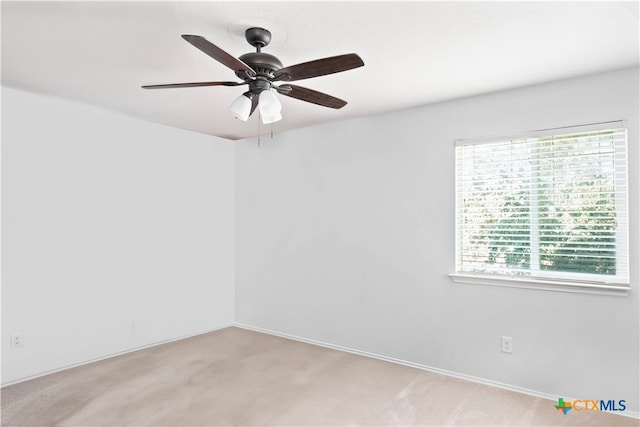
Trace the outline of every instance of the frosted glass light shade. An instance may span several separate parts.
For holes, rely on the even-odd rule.
[[[229,111],[233,113],[235,117],[243,121],[247,121],[251,111],[251,107],[252,103],[250,98],[245,94],[243,94],[234,101],[229,108]]]
[[[265,117],[275,116],[275,115],[279,114],[282,108],[280,103],[278,99],[273,92],[269,90],[264,90],[260,95],[259,107],[262,116]]]
[[[262,122],[265,124],[269,124],[275,122],[276,122],[282,119],[281,113],[277,112],[269,116],[264,115],[261,111]]]

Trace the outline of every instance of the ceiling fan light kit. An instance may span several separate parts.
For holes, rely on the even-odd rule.
[[[252,103],[250,93],[246,93],[241,95],[230,105],[229,110],[238,119],[243,121],[247,121],[251,111],[251,107]]]
[[[276,85],[273,83],[281,81],[289,82],[341,72],[364,66],[362,59],[354,53],[325,58],[285,67],[277,57],[260,51],[271,42],[271,34],[267,29],[252,26],[245,31],[245,39],[257,50],[236,58],[200,36],[194,35],[182,35],[185,40],[211,57],[234,71],[236,76],[243,82],[206,82],[148,85],[141,88],[148,89],[218,86],[233,86],[248,85],[249,90],[234,100],[229,109],[235,117],[245,122],[258,107],[263,123],[268,124],[282,119],[281,111],[282,107],[274,91],[282,95],[330,108],[338,109],[343,107],[348,103],[338,98],[310,89],[289,84]]]
[[[276,114],[281,112],[282,108],[281,103],[275,95],[272,90],[266,90],[261,93],[259,103],[260,113],[264,116],[273,116]]]
[[[282,116],[280,112],[277,112],[269,116],[263,115],[261,112],[262,122],[265,124],[270,124],[278,121],[282,119]]]

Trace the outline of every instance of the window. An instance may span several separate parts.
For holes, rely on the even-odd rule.
[[[504,137],[456,141],[456,274],[451,275],[455,280],[559,290],[573,290],[627,292],[629,287],[628,256],[627,167],[627,134],[622,122],[611,122],[601,124],[534,132],[516,137]]]

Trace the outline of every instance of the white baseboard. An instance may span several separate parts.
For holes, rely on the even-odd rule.
[[[229,327],[235,326],[235,323],[231,323],[211,329],[183,335],[141,346],[136,347],[90,359],[51,370],[45,371],[5,383],[1,384],[0,387],[4,387],[20,383],[65,370],[74,368],[118,356],[153,347],[196,336],[212,332]]]
[[[557,401],[558,396],[543,392],[532,390],[495,381],[441,369],[417,363],[347,347],[276,331],[244,324],[237,323],[233,326],[244,329],[289,339],[328,348],[363,356],[398,364],[444,375],[477,383],[508,390],[552,401]],[[627,411],[621,412],[610,412],[616,415],[626,416],[633,418],[640,419],[640,412],[631,411]],[[568,396],[563,396],[566,401],[573,401],[578,399]]]

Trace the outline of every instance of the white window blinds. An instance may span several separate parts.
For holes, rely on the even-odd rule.
[[[470,273],[611,284],[629,284],[626,130],[621,121],[602,124],[535,132],[516,137],[456,141],[456,187],[457,195],[456,218],[456,249],[457,273]]]

